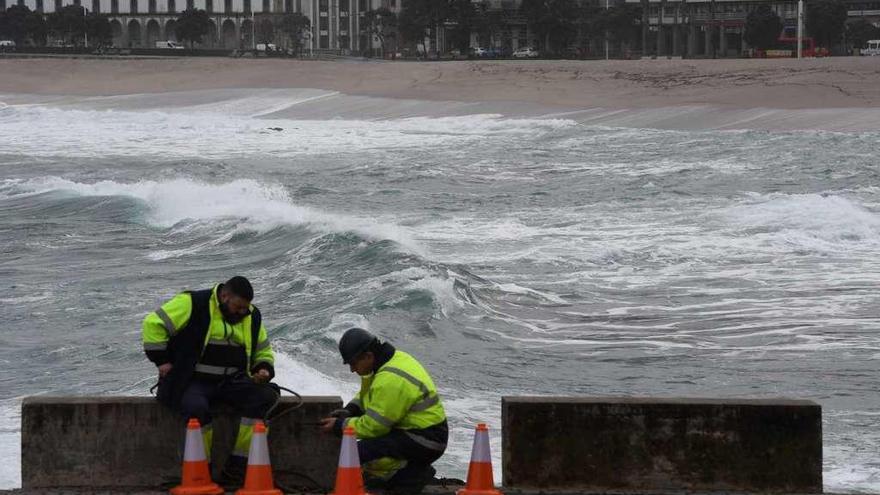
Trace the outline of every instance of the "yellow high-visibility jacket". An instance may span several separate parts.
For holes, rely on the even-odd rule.
[[[251,304],[250,314],[234,325],[224,321],[217,296],[219,284],[212,289],[178,294],[155,311],[148,314],[143,321],[142,332],[144,350],[148,358],[158,366],[167,363],[173,363],[176,369],[183,361],[194,367],[195,376],[206,377],[221,377],[240,372],[251,374],[262,368],[266,369],[274,377],[274,355],[258,309]]]
[[[358,438],[365,439],[380,437],[387,434],[393,429],[400,429],[418,443],[428,448],[442,452],[446,448],[445,440],[441,443],[426,437],[420,430],[430,431],[432,427],[442,425],[445,432],[446,424],[446,414],[434,383],[425,369],[414,357],[400,350],[393,350],[393,356],[372,374],[362,378],[361,389],[345,409],[355,412],[355,416],[344,420],[341,427],[349,426],[353,427]]]

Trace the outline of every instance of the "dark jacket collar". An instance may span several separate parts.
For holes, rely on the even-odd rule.
[[[374,372],[391,360],[396,350],[392,344],[386,342],[381,345],[379,350],[376,354],[376,359],[374,365]]]

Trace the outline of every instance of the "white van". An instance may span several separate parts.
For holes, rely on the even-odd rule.
[[[173,41],[164,40],[166,41],[155,41],[155,48],[166,49],[184,49],[184,46]]]
[[[868,40],[866,48],[861,50],[861,55],[866,56],[880,56],[880,40]]]

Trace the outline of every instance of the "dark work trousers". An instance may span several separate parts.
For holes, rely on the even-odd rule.
[[[245,375],[239,375],[217,382],[195,379],[189,384],[182,397],[181,404],[181,413],[185,419],[196,417],[202,425],[210,424],[212,420],[210,412],[210,405],[218,403],[224,403],[233,407],[237,414],[245,418],[262,419],[276,401],[278,397],[271,386],[263,384],[257,384]]]
[[[390,479],[387,484],[392,486],[423,482],[426,477],[433,478],[434,471],[431,464],[441,457],[444,452],[425,447],[417,443],[401,430],[392,430],[388,435],[376,438],[358,440],[358,454],[362,464],[384,457],[389,457],[406,460],[407,464]]]

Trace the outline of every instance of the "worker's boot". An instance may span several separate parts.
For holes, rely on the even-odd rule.
[[[395,495],[416,495],[422,492],[425,486],[434,482],[434,477],[436,470],[430,465],[420,465],[410,463],[393,476],[388,482],[388,490]]]
[[[243,486],[245,478],[247,466],[247,457],[231,455],[227,460],[220,474],[218,482],[222,487],[228,491],[232,491]]]

